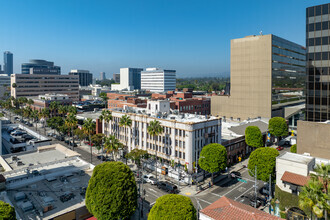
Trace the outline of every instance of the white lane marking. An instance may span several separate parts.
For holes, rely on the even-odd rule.
[[[239,187],[244,184],[242,181],[241,183],[229,191],[224,194],[223,196],[224,196],[236,189],[238,187]]]
[[[222,196],[211,192],[210,194],[221,197]]]
[[[237,197],[235,197],[234,201],[235,199],[235,201],[242,196],[248,192],[253,188],[255,187],[253,186],[246,191],[242,193],[242,194]]]
[[[151,206],[156,203],[154,202],[149,205]]]
[[[149,188],[149,190],[155,193],[157,193],[157,191],[151,188]]]
[[[198,198],[198,200],[203,201],[205,203],[210,204],[208,205],[213,204],[200,198]]]

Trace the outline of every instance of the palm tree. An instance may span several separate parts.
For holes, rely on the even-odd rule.
[[[28,120],[30,118],[32,111],[31,107],[30,106],[26,106],[23,110],[23,117],[27,118]]]
[[[49,116],[49,109],[47,108],[43,108],[39,113],[39,119],[43,119],[44,132],[46,135],[46,128],[45,124],[47,119]]]
[[[72,106],[69,106],[68,109],[68,113],[70,113],[76,115],[77,113],[77,111],[76,107]]]
[[[53,118],[55,115],[55,113],[58,108],[59,104],[57,101],[53,101],[55,102],[51,102],[49,106],[50,111]]]
[[[71,127],[72,143],[72,150],[74,150],[74,136],[73,131],[74,129],[77,125],[78,121],[75,115],[71,113],[69,113],[65,121],[65,125],[69,127],[70,129]]]
[[[311,174],[311,178],[315,181],[319,181],[322,185],[322,192],[326,197],[328,196],[329,198],[330,178],[330,164],[325,165],[325,164],[321,163],[323,164],[317,164],[315,169],[313,170],[317,173],[313,174]],[[328,213],[330,210],[330,204],[328,204],[328,200],[330,200],[330,198],[326,199],[325,198],[323,206],[325,207],[324,210],[324,214],[325,220],[327,220]]]
[[[84,131],[87,136],[88,134],[90,144],[91,154],[91,164],[92,162],[92,152],[91,139],[91,135],[94,133],[95,129],[95,123],[91,120],[93,119],[88,118],[88,119],[84,121],[83,127],[83,131]]]
[[[103,123],[103,120],[104,121],[108,123],[112,120],[112,115],[110,111],[108,110],[103,110],[100,116],[99,115],[99,120],[101,120],[102,122],[102,128],[104,129],[105,123]],[[103,158],[103,142],[102,144],[102,160]],[[103,134],[104,132],[104,131],[103,129]]]
[[[32,104],[33,106],[34,102],[32,99],[28,99],[27,102],[27,104],[31,106]]]
[[[155,163],[156,171],[156,180],[157,178],[157,155],[158,147],[156,145],[156,140],[158,136],[162,133],[163,133],[163,127],[161,126],[159,121],[155,120],[153,122],[152,120],[147,128],[147,133],[148,131],[149,135],[153,137],[154,141],[156,155],[155,159],[156,159]]]
[[[105,92],[101,92],[99,95],[99,96],[103,101],[105,104],[105,109],[107,109],[107,100],[110,98],[108,98],[106,93]]]
[[[61,116],[63,119],[64,115],[68,112],[68,110],[67,106],[63,105],[59,105],[58,108],[58,112]]]
[[[37,130],[37,124],[36,120],[38,117],[39,111],[37,110],[33,110],[32,109],[31,116],[33,120],[33,122],[36,122],[36,132]]]
[[[126,151],[129,151],[127,143],[128,138],[126,132],[127,129],[125,128],[130,128],[132,125],[132,121],[128,115],[123,115],[120,120],[119,122],[119,126],[122,127],[124,127],[125,135],[124,134],[125,141],[124,139],[125,143],[125,147]],[[126,159],[126,165],[127,163],[127,157]]]
[[[107,151],[105,152],[111,152],[112,157],[115,161],[116,155],[116,154],[118,151],[122,146],[122,145],[118,139],[115,139],[117,138],[113,135],[109,135],[111,136],[105,138],[105,141],[104,146]]]
[[[309,209],[311,212],[311,219],[313,219],[314,214],[318,217],[322,217],[324,209],[321,202],[320,201],[322,198],[322,185],[323,184],[318,181],[311,179],[308,183],[308,184],[301,188],[301,192],[299,194],[299,207],[303,209]]]

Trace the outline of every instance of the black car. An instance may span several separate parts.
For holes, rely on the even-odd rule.
[[[250,206],[258,208],[262,205],[263,202],[261,198],[257,197],[257,200],[255,197],[254,195],[251,199],[250,197],[250,204],[249,202]],[[255,205],[256,203],[256,207]]]
[[[60,141],[64,141],[64,137],[59,135],[58,134],[55,138]]]
[[[161,181],[157,183],[157,186],[158,188],[170,193],[174,193],[175,194],[179,192],[178,188],[175,185],[165,181]]]
[[[237,178],[241,177],[241,173],[237,171],[234,171],[230,173],[231,177],[233,178]]]
[[[77,143],[69,142],[69,145],[75,147],[79,146],[76,144]]]

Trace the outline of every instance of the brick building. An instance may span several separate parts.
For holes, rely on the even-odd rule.
[[[123,108],[124,106],[135,107],[146,108],[147,104],[147,100],[141,99],[139,98],[135,95],[128,94],[114,93],[108,93],[107,95],[109,99],[108,100],[108,109],[119,108]]]
[[[37,97],[30,98],[35,102],[31,105],[30,105],[33,110],[39,110],[39,111],[44,108],[48,108],[52,102],[56,102],[55,101],[59,103],[59,105],[63,105],[70,106],[72,105],[72,101],[73,100],[69,99],[68,95],[62,94],[47,94],[43,95],[40,95]]]

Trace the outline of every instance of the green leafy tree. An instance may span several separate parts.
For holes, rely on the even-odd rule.
[[[46,135],[46,128],[45,124],[47,120],[48,117],[49,119],[49,109],[47,108],[43,108],[39,113],[38,117],[40,118],[38,119],[43,119],[44,134],[45,133]]]
[[[83,130],[79,128],[76,128],[74,131],[74,135],[77,136],[80,141],[80,145],[81,147],[81,142],[87,137]]]
[[[132,122],[131,118],[127,115],[123,115],[120,119],[119,124],[119,126],[124,128],[125,136],[124,135],[125,140],[125,144],[126,152],[128,152],[128,147],[127,143],[128,139],[127,134],[127,128],[130,128],[132,126]],[[127,161],[126,159],[126,163],[127,165]]]
[[[77,108],[74,106],[70,106],[67,108],[67,112],[70,114],[77,115]]]
[[[65,113],[66,115],[68,111],[68,107],[64,105],[59,105],[58,108],[58,113],[62,116],[60,117],[64,117]]]
[[[59,103],[56,101],[54,101],[50,103],[49,107],[52,118],[53,117],[55,116],[59,106]]]
[[[95,134],[91,137],[93,145],[93,146],[99,150],[101,149],[101,145],[103,144],[104,134],[100,133],[96,134]]]
[[[165,220],[169,219],[174,220],[184,220],[182,219],[191,220],[197,220],[196,211],[190,198],[182,195],[171,194],[167,194],[167,195],[162,196],[157,199],[156,202],[150,211],[148,218],[148,220]]]
[[[290,152],[295,153],[297,153],[297,145],[295,144],[290,147]]]
[[[86,206],[90,213],[94,215],[98,219],[127,219],[135,212],[137,205],[137,188],[134,175],[128,166],[120,162],[106,162],[96,166],[93,171],[93,175],[89,181],[88,187],[86,193]]]
[[[56,116],[57,117],[53,117],[47,120],[47,123],[49,127],[53,129],[58,131],[60,126],[62,126],[64,123],[64,119],[62,117]]]
[[[254,126],[248,126],[245,131],[245,141],[247,145],[252,147],[256,148],[264,146],[262,134],[259,128],[260,127]]]
[[[101,98],[105,104],[105,108],[107,108],[107,102],[109,98],[108,99],[107,93],[103,92],[102,91],[99,95],[100,99]]]
[[[91,135],[95,132],[95,128],[96,126],[94,122],[93,123],[92,119],[88,118],[88,119],[84,121],[83,127],[82,127],[84,132],[89,138],[90,145],[91,159],[91,164],[92,162],[92,152]]]
[[[284,118],[280,117],[274,117],[269,120],[269,122],[268,129],[271,134],[278,138],[283,136],[287,136],[288,134],[288,127],[286,122]],[[279,140],[278,141],[279,143]]]
[[[11,220],[16,220],[16,217],[15,208],[8,204],[9,203],[5,203],[5,202],[0,200],[0,219]]]
[[[218,171],[225,170],[225,169],[227,165],[227,151],[225,147],[219,144],[215,143],[211,143],[203,147],[200,156],[198,163],[201,168],[206,171],[210,173],[212,173],[212,184],[213,182],[213,173]]]
[[[248,167],[250,176],[254,177],[255,175],[255,168],[257,165],[257,179],[267,182],[269,178],[270,173],[272,177],[272,180],[275,180],[275,174],[276,158],[279,154],[279,153],[276,149],[272,148],[259,148],[254,151],[251,154],[249,158]]]
[[[135,150],[134,148],[131,152],[130,151],[127,155],[128,158],[132,160],[139,166],[140,166],[141,159],[146,158],[148,154],[149,153],[145,150],[143,150],[135,148]]]
[[[157,151],[159,150],[156,144],[157,139],[160,134],[163,133],[163,128],[160,123],[159,121],[155,120],[150,122],[148,128],[147,126],[147,131],[151,137],[153,137],[155,148],[155,162],[156,180],[157,178]]]

